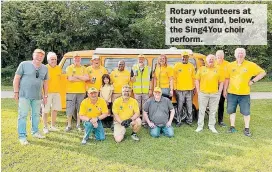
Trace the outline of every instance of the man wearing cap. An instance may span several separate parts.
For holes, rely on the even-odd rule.
[[[75,54],[73,58],[73,64],[67,67],[66,70],[67,77],[68,83],[67,81],[66,102],[66,113],[68,120],[68,124],[65,130],[65,131],[69,132],[72,128],[72,124],[71,126],[72,121],[72,117],[75,111],[76,111],[77,126],[75,127],[80,131],[81,131],[80,122],[80,118],[78,113],[79,111],[80,104],[84,98],[85,96],[86,89],[85,85],[85,81],[89,80],[89,77],[87,73],[86,68],[82,65],[81,64],[81,57],[77,54]]]
[[[45,137],[40,134],[38,127],[40,119],[40,107],[43,98],[43,103],[46,104],[48,96],[48,70],[45,65],[41,64],[44,59],[45,53],[42,49],[35,49],[32,56],[33,57],[33,61],[25,61],[21,62],[16,71],[15,76],[13,81],[14,97],[15,101],[18,102],[18,130],[19,140],[22,145],[27,145],[28,143],[26,136],[26,125],[27,117],[29,109],[31,109],[31,115],[32,129],[31,127],[33,137],[41,139]]]
[[[113,107],[112,109],[114,116],[114,137],[116,142],[118,143],[122,141],[126,132],[126,128],[130,126],[132,127],[132,131],[131,138],[136,141],[139,141],[139,137],[137,136],[137,132],[140,130],[141,126],[141,122],[138,103],[135,99],[130,97],[131,91],[131,87],[128,85],[126,85],[122,87],[122,97],[117,98],[113,103]]]
[[[241,113],[244,117],[244,121],[245,125],[244,134],[246,136],[251,136],[251,133],[249,129],[250,119],[250,87],[256,82],[263,78],[267,74],[264,70],[256,64],[252,62],[245,60],[246,52],[245,48],[237,48],[235,51],[235,55],[236,61],[232,62],[228,65],[227,70],[226,79],[224,87],[224,97],[227,98],[227,113],[230,114],[230,123],[231,125],[228,132],[233,133],[237,131],[235,128],[236,108],[239,103]]]
[[[110,75],[110,78],[114,88],[112,98],[112,102],[119,97],[122,96],[122,87],[125,85],[129,85],[130,81],[130,73],[129,71],[125,69],[125,61],[122,60],[118,62],[118,68],[112,71]]]
[[[90,87],[87,92],[89,97],[85,99],[81,102],[79,114],[82,121],[84,121],[85,133],[82,142],[82,144],[86,144],[87,140],[88,140],[91,133],[94,132],[96,140],[101,141],[105,140],[105,135],[103,126],[101,120],[108,116],[108,110],[107,105],[104,99],[98,97],[98,90],[94,87]]]
[[[53,52],[49,52],[47,55],[47,59],[48,63],[46,66],[48,69],[48,74],[49,78],[48,83],[48,95],[47,102],[43,107],[43,119],[44,127],[43,131],[46,135],[49,131],[58,131],[55,124],[56,124],[57,111],[60,111],[62,107],[61,102],[61,98],[60,94],[61,88],[60,82],[61,78],[61,69],[57,64],[57,55]],[[50,111],[51,108],[51,126],[48,130],[47,123],[47,116]]]
[[[222,50],[218,50],[216,53],[216,64],[219,68],[219,71],[220,69],[222,74],[223,74],[225,80],[225,76],[227,71],[227,67],[229,63],[228,61],[224,60],[224,51]],[[226,125],[223,121],[224,109],[224,105],[225,99],[223,95],[223,91],[222,91],[219,102],[218,109],[218,122],[219,126],[224,127],[226,127]]]
[[[142,110],[144,104],[151,95],[152,97],[151,75],[151,71],[150,67],[146,66],[145,65],[145,56],[142,54],[141,53],[138,57],[138,64],[133,65],[132,69],[131,70],[131,80],[133,84],[133,91],[135,99],[138,101],[140,112],[143,112],[143,108]],[[146,123],[143,117],[142,119],[142,124],[145,125]]]
[[[177,124],[177,126],[181,126],[181,122],[182,120],[186,120],[187,125],[192,125],[192,119],[193,121],[192,112],[192,103],[195,85],[194,83],[195,75],[195,71],[194,66],[190,63],[188,63],[189,55],[187,52],[185,52],[181,54],[182,58],[181,57],[182,63],[179,62],[175,64],[174,69],[174,88],[178,105]],[[182,110],[184,102],[186,103],[187,111],[186,115],[185,113],[184,115]]]
[[[171,101],[167,98],[166,97],[162,97],[162,92],[160,88],[156,86],[153,93],[154,97],[149,98],[146,103],[145,103],[143,108],[144,110],[143,114],[145,119],[147,122],[150,128],[150,135],[153,137],[159,137],[161,132],[166,136],[169,137],[173,137],[174,135],[174,131],[172,126],[171,126],[173,118],[174,118],[175,111]],[[169,116],[169,112],[170,110],[170,114]]]
[[[95,55],[93,55],[91,60],[92,64],[91,66],[87,67],[87,72],[89,76],[89,81],[87,81],[87,88],[95,87],[99,91],[102,85],[102,77],[104,74],[108,74],[106,68],[100,65],[100,60],[99,56]]]
[[[207,65],[202,67],[197,71],[195,83],[196,89],[198,93],[199,109],[198,128],[194,131],[199,132],[203,130],[205,113],[207,106],[209,107],[209,123],[208,125],[210,130],[214,133],[218,133],[216,129],[215,130],[215,125],[216,121],[215,116],[217,110],[220,97],[221,93],[223,89],[224,76],[221,72],[219,68],[214,64],[215,60],[215,56],[211,54],[206,57],[206,59]]]

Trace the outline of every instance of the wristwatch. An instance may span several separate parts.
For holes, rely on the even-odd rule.
[[[255,82],[252,78],[251,82],[255,83]]]
[[[48,98],[48,95],[47,95],[45,96],[44,97],[44,98]]]

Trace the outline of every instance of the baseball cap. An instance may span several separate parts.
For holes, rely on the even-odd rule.
[[[189,53],[185,51],[186,52],[182,52],[181,55],[182,56],[189,56]]]
[[[140,54],[139,53],[138,58],[143,57],[144,58],[146,57],[142,54]]]
[[[88,89],[88,93],[98,92],[98,90],[96,88],[92,87]]]
[[[162,92],[160,87],[155,87],[154,90],[154,92],[160,92],[161,93]]]
[[[35,53],[43,53],[41,54],[45,55],[45,52],[43,50],[39,49],[35,49],[34,52]]]
[[[92,60],[97,59],[99,59],[99,56],[95,55],[93,55],[92,58]]]

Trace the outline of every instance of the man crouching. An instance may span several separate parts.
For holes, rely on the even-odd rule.
[[[112,109],[114,116],[114,138],[117,143],[121,142],[123,139],[126,132],[126,127],[127,129],[130,125],[132,127],[132,131],[131,138],[136,141],[140,140],[136,133],[140,130],[141,126],[141,122],[138,103],[136,99],[130,97],[131,91],[131,87],[128,85],[126,85],[122,87],[122,97],[117,98],[113,103],[113,107]]]
[[[98,97],[98,91],[96,88],[92,87],[88,89],[88,98],[84,99],[81,104],[79,113],[80,117],[81,120],[84,121],[85,133],[82,142],[82,144],[86,144],[86,143],[89,138],[90,134],[94,131],[95,137],[96,140],[100,141],[105,140],[105,134],[103,126],[101,120],[108,116],[108,110],[107,105],[104,99]]]
[[[173,118],[174,118],[175,111],[171,101],[168,98],[162,97],[162,93],[161,88],[157,87],[156,86],[153,93],[154,97],[149,98],[145,104],[144,105],[144,111],[143,115],[148,124],[150,128],[150,135],[153,137],[159,137],[161,132],[166,136],[169,137],[173,137],[174,135],[174,131],[172,126],[171,126]],[[170,114],[169,116],[169,112],[170,110]]]

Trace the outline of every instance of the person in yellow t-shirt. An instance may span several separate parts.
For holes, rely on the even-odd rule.
[[[90,87],[87,92],[89,97],[85,99],[81,102],[80,107],[79,115],[81,120],[84,121],[85,133],[82,142],[82,144],[86,144],[86,143],[89,138],[90,134],[94,131],[95,138],[97,141],[101,141],[105,140],[105,134],[103,126],[101,120],[108,116],[108,110],[107,105],[104,99],[98,97],[98,90],[94,87]]]
[[[117,98],[121,96],[122,96],[122,87],[125,85],[129,85],[130,83],[130,73],[129,71],[125,69],[125,61],[122,60],[118,62],[118,68],[112,71],[110,75],[111,81],[113,85],[114,89],[112,96],[112,102]]]
[[[117,143],[121,142],[123,139],[126,132],[126,128],[130,126],[132,127],[132,131],[131,138],[136,141],[139,141],[139,136],[138,138],[137,133],[140,129],[141,127],[141,122],[139,108],[138,103],[136,99],[130,97],[131,91],[131,87],[128,85],[126,85],[122,87],[122,97],[117,98],[113,103],[113,107],[112,109],[114,116],[114,138]]]
[[[154,87],[160,87],[162,90],[162,96],[166,97],[170,99],[173,95],[173,68],[167,64],[167,59],[166,55],[163,54],[159,56],[158,59],[156,66],[154,70]]]
[[[182,120],[186,120],[187,125],[192,125],[192,119],[193,121],[192,112],[192,103],[195,85],[194,83],[195,75],[195,71],[194,66],[190,63],[188,62],[189,56],[190,55],[186,52],[185,52],[181,54],[182,63],[180,62],[176,63],[174,67],[174,88],[177,100],[178,105],[177,124],[178,127],[182,125]],[[186,102],[187,112],[188,113],[183,113],[182,109],[183,107],[184,102]]]
[[[199,132],[203,130],[205,113],[207,106],[209,107],[209,123],[208,125],[210,130],[214,133],[218,133],[216,129],[215,130],[215,125],[216,121],[215,116],[217,110],[220,97],[221,93],[223,89],[224,76],[223,75],[217,66],[215,66],[215,56],[211,54],[206,57],[207,66],[203,66],[197,71],[195,83],[196,89],[198,93],[199,109],[198,128],[197,126],[196,132]]]
[[[61,98],[60,94],[61,84],[60,86],[61,80],[61,69],[57,64],[57,55],[53,52],[49,52],[47,55],[47,59],[48,63],[46,66],[48,69],[48,74],[49,78],[48,83],[48,94],[47,103],[42,107],[43,111],[42,115],[44,127],[43,130],[44,134],[46,134],[50,131],[59,131],[56,127],[56,123],[57,111],[60,111],[62,107],[61,104]],[[51,126],[48,130],[47,121],[47,116],[50,111],[51,108]]]
[[[224,97],[227,98],[227,113],[230,114],[230,123],[231,125],[228,131],[229,133],[233,133],[237,131],[235,128],[236,109],[238,104],[240,107],[240,111],[242,115],[243,113],[245,126],[244,133],[245,136],[251,136],[251,132],[249,131],[250,115],[250,86],[264,77],[266,73],[263,69],[256,64],[252,62],[245,60],[246,52],[245,48],[237,48],[235,51],[235,55],[236,61],[230,63],[227,68],[226,79],[224,87]]]
[[[218,50],[216,53],[216,64],[224,75],[224,79],[227,71],[227,67],[229,63],[228,61],[224,60],[224,51],[222,50]],[[224,127],[226,127],[226,125],[223,121],[224,109],[224,105],[225,99],[223,95],[223,93],[222,91],[220,98],[218,108],[218,122],[219,126]]]
[[[93,55],[92,58],[92,65],[86,68],[86,70],[89,76],[89,80],[86,82],[87,86],[87,88],[95,87],[98,90],[100,90],[102,83],[102,79],[101,79],[104,74],[108,74],[106,68],[100,65],[100,60],[99,56],[95,55]]]
[[[73,116],[75,111],[77,112],[75,116],[77,120],[77,124],[76,128],[80,131],[81,131],[79,114],[78,115],[80,104],[84,98],[86,93],[85,81],[89,80],[89,77],[84,66],[81,65],[81,58],[79,55],[75,54],[73,58],[73,63],[75,63],[71,65],[66,68],[67,80],[68,80],[67,84],[66,97],[66,114],[68,119],[68,123],[66,128],[65,131],[68,132],[71,130],[72,116]]]

